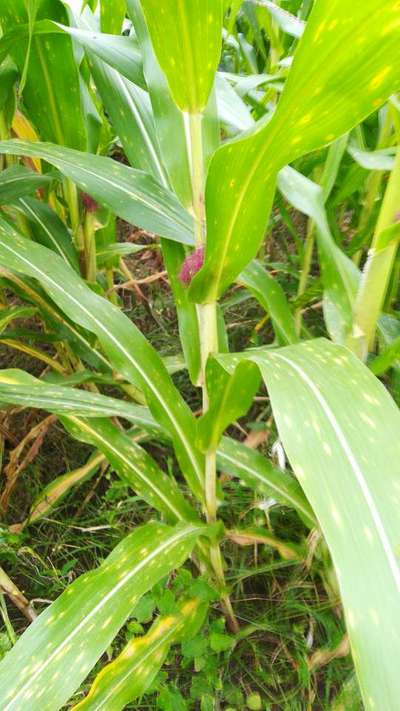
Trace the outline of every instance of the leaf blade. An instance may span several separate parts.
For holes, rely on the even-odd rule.
[[[197,538],[204,530],[203,526],[178,526],[173,528],[154,523],[149,523],[133,532],[117,546],[100,568],[79,578],[48,608],[37,619],[27,630],[0,665],[0,701],[4,711],[13,711],[21,707],[20,703],[29,702],[31,711],[55,711],[65,703],[84,678],[120,628],[141,596],[173,568],[181,565],[188,556]],[[68,674],[64,673],[68,664]]]
[[[349,130],[380,106],[400,85],[393,61],[400,35],[396,5],[369,0],[359,5],[351,17],[341,0],[320,0],[314,6],[299,46],[277,110],[269,121],[260,123],[247,136],[222,146],[212,158],[206,184],[206,201],[208,240],[204,267],[193,280],[190,291],[195,302],[209,302],[218,298],[256,253],[271,210],[277,173],[284,166],[302,155],[328,144]],[[353,51],[354,43],[358,43],[360,50],[355,57]],[[318,66],[314,61],[318,49]]]
[[[120,217],[133,224],[170,239],[190,245],[194,242],[191,217],[172,193],[157,183],[151,176],[105,157],[85,153],[53,144],[36,143],[15,140],[0,142],[0,153],[23,156],[40,157],[56,167],[65,175],[72,180],[85,192],[89,192],[94,199],[110,208]]]
[[[184,112],[199,113],[207,104],[213,83],[216,69],[220,58],[222,39],[222,0],[196,0],[188,4],[180,0],[164,0],[162,8],[156,0],[142,0],[141,4],[146,20],[156,56],[168,80],[171,92],[178,107]]]
[[[279,433],[291,464],[317,516],[331,552],[338,577],[352,649],[366,708],[372,709],[383,703],[386,708],[395,708],[400,688],[397,666],[394,662],[400,643],[400,628],[392,623],[399,609],[400,591],[400,567],[396,553],[400,528],[397,507],[400,471],[400,443],[396,434],[400,426],[400,412],[384,387],[349,350],[322,339],[280,349],[246,354],[259,366],[268,388]],[[231,370],[238,358],[221,356]],[[385,662],[377,673],[376,662],[377,654]]]
[[[0,218],[0,263],[39,280],[42,286],[67,316],[84,328],[96,334],[105,353],[116,370],[122,373],[127,380],[142,389],[153,414],[171,435],[182,470],[197,498],[203,499],[203,457],[195,446],[195,417],[173,384],[161,358],[133,323],[116,307],[106,300],[96,295],[73,270],[51,251],[22,237],[6,222]]]

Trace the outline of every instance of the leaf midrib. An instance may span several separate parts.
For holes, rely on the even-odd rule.
[[[304,370],[296,363],[289,358],[278,353],[271,353],[270,355],[283,361],[295,371],[309,388],[320,405],[336,436],[337,440],[349,463],[371,515],[373,521],[381,544],[398,590],[400,591],[400,569],[398,564],[379,512],[376,506],[367,481],[354,453],[351,448],[342,429],[331,408],[319,389]]]

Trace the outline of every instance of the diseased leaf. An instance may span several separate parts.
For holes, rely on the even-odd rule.
[[[330,550],[338,578],[354,660],[366,709],[395,708],[400,691],[396,652],[400,643],[399,625],[395,622],[399,610],[400,568],[397,553],[400,530],[398,499],[400,471],[400,411],[385,388],[349,350],[322,339],[275,350],[261,350],[230,356],[219,356],[218,360],[231,371],[244,358],[249,358],[258,365],[267,386],[280,437],[292,467],[315,512]]]
[[[349,130],[380,106],[400,85],[400,76],[393,60],[400,37],[397,3],[368,0],[356,4],[350,13],[342,0],[320,0],[314,5],[276,111],[267,122],[263,121],[251,133],[220,148],[211,160],[206,189],[207,228],[208,235],[205,265],[193,280],[190,288],[191,296],[195,302],[209,302],[218,298],[256,254],[271,210],[277,173],[284,166],[302,155],[328,144]]]
[[[353,308],[360,278],[360,273],[355,265],[336,244],[331,233],[324,205],[324,189],[287,165],[278,175],[278,186],[281,192],[295,208],[309,216],[315,222],[319,254],[324,290],[324,317],[329,332],[332,339],[340,343],[345,343],[353,325]]]
[[[260,303],[270,317],[273,324],[274,330],[280,344],[285,345],[298,342],[299,339],[296,332],[294,317],[291,311],[285,294],[278,281],[269,274],[258,261],[254,260],[242,271],[237,280],[240,284],[244,285]]]
[[[224,436],[219,445],[217,452],[217,461],[219,469],[241,480],[249,487],[259,492],[265,496],[271,497],[282,505],[295,509],[310,529],[316,525],[316,520],[312,510],[297,480],[289,474],[276,468],[265,456],[233,439]]]
[[[6,205],[21,197],[33,194],[37,189],[46,187],[51,183],[52,175],[43,175],[27,169],[19,164],[8,168],[0,173],[0,205]]]
[[[192,219],[188,212],[183,208],[173,193],[160,186],[151,176],[105,157],[84,153],[52,144],[36,143],[14,140],[0,142],[0,153],[14,155],[40,157],[56,167],[67,177],[74,181],[83,191],[88,193],[98,202],[111,208],[118,216],[135,225],[165,237],[190,245],[194,243],[192,231]]]
[[[28,516],[21,524],[17,524],[18,529],[21,530],[27,526],[36,522],[48,514],[53,507],[62,500],[65,495],[74,487],[85,481],[96,473],[101,465],[106,461],[102,454],[94,453],[89,459],[87,463],[76,469],[69,471],[55,479],[43,489],[30,508]]]
[[[182,470],[196,496],[201,500],[203,496],[203,457],[195,446],[195,419],[187,405],[175,387],[160,357],[143,335],[122,311],[105,299],[95,294],[75,272],[51,251],[22,237],[0,218],[0,264],[36,279],[67,316],[84,328],[95,333],[110,362],[127,380],[141,389],[144,393],[153,415],[171,435]]]
[[[207,530],[204,526],[180,525],[172,528],[159,523],[150,523],[138,528],[120,543],[97,570],[82,575],[51,605],[29,627],[0,664],[0,705],[3,711],[16,711],[29,705],[30,711],[56,711],[62,707],[85,678],[100,656],[107,648],[134,608],[140,597],[173,569],[180,566],[190,554],[197,538]]]
[[[208,410],[198,421],[197,442],[202,452],[215,451],[223,433],[227,427],[240,417],[246,413],[252,404],[253,398],[258,389],[260,381],[259,374],[253,364],[244,362],[239,364],[234,374],[230,377],[216,360],[209,359],[206,368],[206,382],[210,400]]]
[[[141,0],[141,5],[144,13],[156,56],[167,78],[172,94],[177,105],[183,112],[198,113],[207,105],[220,57],[222,41],[222,0],[193,0],[189,3],[182,0],[164,0],[161,6],[157,0]]]
[[[168,522],[187,521],[198,521],[196,512],[185,499],[174,479],[163,472],[150,455],[127,435],[109,421],[97,419],[90,420],[74,417],[65,417],[61,420],[75,438],[94,446],[102,452],[123,481],[131,487],[147,503],[165,516]]]
[[[243,529],[242,528],[228,531],[227,536],[230,540],[240,546],[252,546],[260,544],[276,549],[283,559],[288,560],[299,560],[304,552],[301,551],[299,546],[297,546],[291,542],[282,540],[273,535],[268,529],[259,528],[255,528]]]
[[[29,113],[29,117],[38,129],[42,139],[84,150],[87,144],[87,135],[81,97],[78,67],[75,62],[71,40],[66,36],[44,38],[33,34],[30,49],[25,82],[23,90],[24,103]],[[28,14],[23,0],[3,0],[0,7],[0,23],[4,32],[17,30],[9,45],[9,51],[21,74],[24,70],[29,36]],[[42,0],[35,17],[39,20],[44,17],[66,23],[67,15],[62,3],[57,0]],[[23,36],[18,31],[18,25],[24,25]],[[7,34],[3,41],[8,41]]]
[[[125,708],[127,704],[142,696],[151,684],[166,658],[168,651],[172,645],[194,636],[199,628],[204,618],[206,606],[200,599],[190,599],[182,602],[176,611],[155,621],[146,635],[132,639],[126,646],[119,656],[103,669],[96,678],[86,698],[81,702],[72,708],[76,711],[94,711],[102,707],[108,711],[119,711]]]

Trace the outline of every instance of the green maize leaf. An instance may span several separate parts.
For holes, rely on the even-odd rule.
[[[51,509],[74,487],[82,483],[91,477],[98,471],[99,467],[105,463],[105,458],[102,454],[94,453],[89,459],[87,463],[56,478],[42,490],[40,494],[35,500],[31,507],[27,518],[21,524],[17,524],[18,529],[21,530],[27,526],[36,522],[48,514]]]
[[[356,676],[353,672],[347,679],[338,693],[328,711],[363,711],[363,708]]]
[[[265,456],[237,441],[224,436],[218,446],[217,455],[217,461],[219,469],[241,480],[249,487],[266,496],[271,497],[282,505],[295,509],[308,527],[312,528],[316,526],[316,520],[312,510],[297,480],[289,474],[276,468]]]
[[[394,167],[389,178],[368,256],[363,272],[354,306],[353,338],[349,340],[349,344],[362,358],[366,358],[369,350],[373,350],[379,316],[384,309],[385,300],[396,261],[399,241],[400,225],[398,218],[400,195],[400,145],[397,149]]]
[[[348,152],[357,163],[363,168],[367,170],[375,170],[390,171],[393,169],[397,147],[394,146],[389,148],[372,151],[361,150],[356,144],[350,144],[348,148]]]
[[[248,411],[252,403],[255,394],[259,388],[260,380],[258,371],[254,364],[245,362],[240,364],[233,375],[231,376],[222,368],[216,360],[209,359],[206,368],[206,382],[209,395],[209,406],[207,412],[198,420],[197,441],[199,447],[203,452],[215,451],[225,429]]]
[[[157,140],[149,96],[147,92],[135,83],[130,81],[108,63],[100,58],[91,50],[89,46],[85,46],[93,77],[108,115],[115,130],[120,139],[127,157],[132,167],[137,168],[149,173],[165,187],[169,187],[168,179],[160,155],[160,149]],[[91,35],[97,29],[98,21],[87,9],[84,15],[80,15],[77,19],[81,31],[89,30]]]
[[[168,181],[183,204],[190,210],[192,206],[192,191],[190,165],[190,142],[187,138],[187,132],[184,117],[172,98],[169,86],[156,58],[151,44],[141,5],[140,0],[128,0],[128,10],[130,14],[141,45],[144,63],[144,69],[153,111],[155,132],[163,163],[168,175]],[[188,291],[179,280],[180,269],[186,256],[185,249],[175,243],[167,243],[163,239],[162,246],[164,260],[173,293],[178,316],[179,332],[183,350],[189,374],[193,383],[198,384],[200,372],[200,362],[199,329],[196,308],[189,298]],[[218,145],[219,135],[214,108],[214,96],[212,95],[202,121],[202,136],[205,161]]]
[[[379,354],[369,365],[370,368],[373,373],[378,376],[383,374],[396,363],[397,367],[400,365],[400,336],[396,337],[392,343]]]
[[[80,390],[73,390],[66,386],[52,386],[18,370],[2,370],[0,374],[0,399],[9,403],[41,408],[60,415],[74,415],[75,417],[96,418],[103,416],[119,416],[125,418],[152,435],[156,432],[158,437],[166,436],[152,416],[147,408],[130,404],[126,402]],[[282,504],[298,510],[309,526],[315,523],[311,510],[296,480],[288,474],[277,469],[261,454],[225,436],[218,445],[217,454],[220,469],[243,480],[248,486],[274,498]],[[112,464],[106,444],[96,437],[96,425],[86,419],[85,423],[75,427],[73,433],[76,437],[92,444],[105,453]],[[121,450],[128,447],[128,437],[119,431]],[[122,459],[122,466],[129,471],[129,454]],[[121,461],[114,467],[118,473],[122,470]],[[77,480],[80,480],[81,472],[77,470]],[[16,381],[20,383],[19,389],[14,385]],[[114,451],[114,458],[119,456]],[[86,470],[81,474],[86,477]],[[64,422],[69,426],[65,417]],[[73,479],[75,483],[75,473]]]
[[[186,135],[184,117],[173,101],[168,84],[154,54],[139,0],[128,0],[128,10],[130,14],[142,48],[144,63],[144,69],[153,111],[155,132],[163,163],[168,175],[168,181],[183,204],[190,210],[192,203],[192,194],[189,151]],[[192,382],[197,383],[200,371],[199,342],[199,332],[197,314],[194,304],[190,302],[187,289],[183,287],[179,279],[179,272],[186,255],[185,248],[175,243],[168,243],[162,240],[162,248],[164,260],[173,293],[178,316],[179,332],[185,358]],[[207,116],[203,119],[203,139],[205,150],[213,151],[214,121]]]
[[[190,166],[190,149],[184,117],[172,98],[169,86],[156,58],[151,43],[140,0],[128,0],[128,9],[138,36],[143,55],[145,74],[153,110],[155,130],[163,162],[167,171],[169,182],[181,201],[188,209],[192,208],[192,190]],[[199,329],[196,308],[189,298],[188,289],[184,288],[179,279],[180,270],[186,255],[184,248],[179,245],[162,241],[162,251],[177,309],[180,337],[187,366],[192,382],[197,385],[200,374],[200,362]],[[202,133],[204,156],[205,162],[218,145],[219,137],[218,125],[215,119],[214,96],[212,95],[202,121]]]
[[[102,226],[96,231],[96,250],[97,264],[98,268],[115,269],[120,266],[120,258],[124,256],[123,250],[119,256],[118,254],[107,256],[107,251],[114,248],[118,250],[121,247],[128,247],[130,243],[117,243],[117,218],[114,212],[104,208],[101,215],[101,222]]]
[[[31,231],[31,235],[34,240],[54,251],[68,263],[79,273],[79,263],[76,251],[73,245],[71,236],[65,225],[55,212],[45,203],[34,198],[25,197],[20,199],[14,206],[22,212],[28,220]]]
[[[276,337],[281,345],[287,345],[298,342],[299,339],[296,330],[294,318],[289,306],[285,293],[280,285],[263,267],[259,262],[253,260],[243,271],[239,276],[237,281],[248,289],[259,302],[270,316],[274,329]]]
[[[279,79],[279,75],[266,74],[236,75],[228,72],[220,73],[230,81],[233,85],[238,95],[243,98],[250,92],[263,85],[268,86],[274,86],[274,83]],[[253,119],[253,128],[256,122]]]
[[[5,115],[7,126],[11,124],[14,112],[15,104],[14,91],[14,87],[18,77],[18,71],[15,65],[9,57],[0,65],[0,109]]]
[[[162,162],[154,125],[152,110],[148,93],[123,77],[116,71],[91,55],[89,55],[92,74],[111,122],[120,140],[130,164],[134,167],[151,174],[161,184],[168,188],[168,181],[165,168]]]
[[[76,353],[87,363],[112,377],[112,372],[110,364],[105,356],[99,349],[92,334],[76,326],[66,318],[62,312],[58,309],[43,290],[36,283],[29,279],[22,280],[14,274],[12,275],[6,271],[2,283],[11,287],[21,300],[37,306],[41,317],[51,333],[68,342],[74,348]]]
[[[30,118],[38,130],[43,140],[53,141],[61,145],[84,150],[87,144],[87,137],[80,90],[79,73],[74,58],[71,40],[67,37],[52,37],[42,38],[33,34],[31,42],[23,93],[24,103]],[[3,0],[0,7],[0,23],[5,33],[27,23],[28,16],[24,0]],[[42,0],[36,16],[39,21],[43,17],[66,23],[67,15],[62,3],[54,0]],[[25,39],[11,42],[11,55],[21,74],[24,70],[30,29],[28,24],[25,29]]]
[[[114,70],[88,52],[94,79],[128,158],[132,166],[149,172],[163,185],[168,189],[169,179],[162,157],[150,99],[147,93],[127,80]],[[173,292],[178,315],[179,331],[185,358],[192,382],[196,383],[199,377],[200,364],[197,316],[195,308],[188,298],[187,291],[180,282],[178,276],[186,254],[184,248],[177,244],[162,240],[162,252]],[[169,89],[162,84],[166,93],[163,105],[171,114],[172,125],[168,138],[168,147],[171,147],[171,135],[184,137],[184,129],[182,116],[169,97]],[[183,159],[187,165],[187,150],[186,143],[178,147],[184,150]],[[84,22],[95,24],[95,20],[86,13]],[[153,67],[154,59],[151,54],[148,59]],[[169,122],[164,115],[163,125]],[[174,164],[178,158],[174,153]]]
[[[101,16],[101,31],[107,33],[118,35],[121,33],[123,21],[124,21],[126,12],[126,0],[100,0]]]
[[[109,421],[100,419],[87,420],[75,417],[62,417],[62,421],[67,429],[75,438],[94,446],[102,452],[121,479],[131,487],[147,503],[165,516],[168,521],[173,523],[184,520],[189,521],[197,521],[198,517],[195,511],[184,498],[175,480],[163,472],[150,455],[127,435]]]
[[[220,58],[222,42],[222,0],[193,0],[189,3],[182,0],[166,0],[161,4],[155,0],[141,0],[141,4],[157,59],[168,80],[172,95],[178,107],[183,111],[193,113],[200,113],[207,104],[214,81],[216,71]]]
[[[324,206],[324,189],[290,167],[286,167],[278,174],[278,187],[287,200],[298,210],[308,215],[315,222],[324,290],[324,301],[323,305],[325,321],[330,335],[333,340],[340,343],[345,343],[348,335],[351,331],[353,322],[353,308],[360,278],[359,271],[352,261],[344,254],[336,244],[331,233]]]
[[[24,406],[41,408],[61,416],[66,427],[76,438],[94,446],[105,455],[115,471],[148,503],[174,521],[196,519],[196,514],[185,500],[175,482],[158,467],[152,458],[127,435],[110,422],[98,418],[112,416],[123,417],[129,421],[142,426],[145,421],[147,433],[152,430],[152,420],[146,417],[146,412],[140,407],[98,394],[44,383],[22,371],[12,369],[0,371],[0,401]],[[93,418],[92,423],[87,417]]]
[[[23,318],[29,318],[37,313],[37,307],[17,306],[13,306],[7,308],[7,307],[0,309],[0,332],[1,334],[9,324],[16,319]]]
[[[46,187],[52,182],[52,175],[41,175],[24,167],[19,165],[15,165],[0,172],[0,205],[5,205],[11,203],[17,199],[34,193],[37,189]]]
[[[87,24],[83,27],[70,27],[61,23],[46,19],[35,22],[33,29],[33,34],[38,37],[45,35],[69,35],[83,47],[118,71],[129,80],[143,88],[147,87],[143,75],[143,64],[141,54],[133,37],[110,35],[97,31],[97,27],[89,29]],[[0,60],[7,55],[15,44],[27,37],[29,29],[28,25],[20,25],[8,31],[4,37],[0,39]],[[88,13],[86,12],[78,18],[82,22],[87,19]]]
[[[224,4],[224,8],[225,14],[229,11],[229,15],[227,23],[227,28],[228,34],[232,34],[233,30],[234,30],[235,22],[241,6],[244,0],[233,0],[230,3],[229,0],[225,0]]]
[[[131,16],[142,50],[146,80],[152,104],[156,131],[161,151],[162,158],[168,173],[170,184],[183,204],[189,208],[192,202],[192,193],[190,163],[190,142],[187,135],[187,122],[184,115],[178,108],[173,99],[166,79],[154,54],[141,5],[139,0],[128,0],[128,10]],[[202,120],[202,132],[204,159],[208,160],[219,144],[219,130],[216,118],[216,109],[214,92],[212,92]]]
[[[190,169],[185,133],[185,127],[182,112],[178,109],[173,100],[165,77],[156,59],[150,40],[141,5],[139,0],[127,0],[128,11],[132,19],[142,52],[145,77],[148,87],[153,110],[156,131],[164,164],[167,170],[171,185],[181,201],[185,206],[189,207],[192,199]]]
[[[216,91],[218,114],[221,123],[228,135],[231,136],[254,127],[254,120],[247,105],[244,102],[228,81],[221,73],[217,73],[216,80]]]
[[[300,38],[304,32],[306,23],[286,10],[277,6],[275,3],[268,0],[251,0],[252,3],[267,9],[271,16],[282,31],[296,38]]]
[[[72,180],[84,191],[88,193],[100,203],[112,209],[118,216],[135,225],[164,237],[190,245],[194,242],[192,231],[192,219],[187,211],[180,204],[174,194],[161,186],[151,176],[105,157],[89,154],[50,144],[14,140],[0,142],[0,153],[23,156],[40,157],[58,168],[64,175]]]
[[[106,263],[110,259],[123,257],[156,247],[159,245],[155,245],[128,243],[117,243],[104,246],[97,250],[97,261]]]
[[[133,37],[117,36],[102,33],[87,29],[71,27],[59,24],[47,23],[42,25],[36,23],[35,31],[52,32],[58,31],[67,33],[87,50],[112,67],[130,81],[144,89],[146,85],[143,74],[143,65],[141,53]]]
[[[30,56],[32,44],[33,28],[36,18],[37,13],[39,8],[39,0],[24,0],[25,9],[26,9],[28,17],[29,34],[28,39],[28,44],[25,59],[24,65],[20,82],[19,88],[19,92],[22,94],[26,82],[27,74],[29,66]]]
[[[277,173],[284,166],[302,155],[328,144],[348,131],[385,102],[400,86],[400,77],[394,60],[400,38],[400,28],[397,3],[368,0],[357,2],[349,15],[347,3],[342,0],[319,0],[314,6],[296,53],[292,67],[276,111],[270,120],[261,122],[251,133],[220,148],[212,159],[207,177],[206,200],[208,235],[205,265],[193,280],[189,291],[195,302],[209,302],[217,299],[256,254],[271,210]]]
[[[56,414],[67,414],[98,418],[103,417],[121,417],[135,424],[142,424],[144,416],[143,408],[125,401],[83,390],[78,390],[65,386],[52,384],[34,377],[22,370],[14,369],[0,370],[0,401],[26,407],[34,407],[47,410]],[[152,419],[147,420],[148,428],[152,423]],[[0,325],[2,322],[2,314],[0,310]],[[11,314],[8,320],[16,317]],[[24,312],[28,311],[25,307]]]
[[[259,544],[268,546],[277,550],[281,557],[287,560],[301,560],[305,552],[301,550],[300,546],[296,545],[289,541],[282,540],[276,537],[266,529],[257,527],[242,529],[242,528],[227,531],[227,537],[235,543],[241,546],[259,545]]]
[[[80,84],[82,96],[83,108],[85,114],[86,120],[88,138],[87,149],[89,153],[95,154],[99,151],[104,150],[101,144],[104,139],[105,134],[109,132],[109,127],[105,124],[104,117],[100,115],[96,98],[91,85],[89,76],[87,79],[88,83],[84,80],[83,75],[80,78]],[[86,73],[86,68],[83,64],[82,68]]]
[[[90,457],[86,464],[76,469],[69,471],[53,480],[50,484],[46,486],[35,500],[30,509],[28,517],[20,524],[16,524],[13,529],[21,530],[27,526],[41,519],[68,494],[73,487],[78,486],[93,476],[100,468],[108,465],[106,457],[102,454],[98,452],[94,452]],[[129,431],[130,436],[135,442],[139,442],[147,436],[135,428]],[[120,478],[130,485],[131,483],[126,476]]]
[[[183,472],[196,496],[201,500],[203,495],[203,458],[195,446],[195,418],[172,382],[160,357],[133,323],[120,310],[105,299],[95,294],[73,270],[51,251],[22,237],[0,218],[0,263],[16,271],[36,279],[54,301],[72,321],[96,334],[102,347],[114,368],[144,393],[152,413],[169,433],[173,440],[176,453]]]
[[[189,556],[197,538],[206,531],[205,526],[181,525],[172,528],[158,523],[148,523],[134,531],[119,544],[99,568],[80,577],[51,605],[30,626],[0,664],[0,706],[3,711],[16,711],[26,707],[31,711],[56,711],[61,708],[80,685],[96,662],[109,645],[134,608],[140,597],[173,569],[180,566]]]
[[[230,370],[245,357],[258,364],[267,386],[280,437],[290,462],[315,512],[330,550],[338,578],[354,660],[366,710],[382,708],[395,711],[400,695],[400,683],[397,660],[400,647],[399,611],[400,569],[397,555],[400,530],[398,511],[400,484],[400,441],[398,435],[400,424],[400,412],[385,388],[355,356],[345,348],[322,339],[275,350],[242,353],[235,356],[221,356],[217,359]]]
[[[97,676],[87,696],[84,700],[73,707],[73,711],[94,711],[98,709],[107,709],[107,711],[121,711],[131,702],[143,695],[152,683],[165,660],[171,645],[192,638],[197,632],[204,620],[206,605],[199,599],[190,599],[181,603],[176,611],[155,621],[146,635],[132,639],[117,658],[104,668]]]

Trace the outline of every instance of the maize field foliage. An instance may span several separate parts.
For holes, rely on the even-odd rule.
[[[211,610],[220,610],[232,639],[239,640],[244,631],[230,583],[230,547],[269,546],[278,560],[306,561],[320,550],[320,585],[340,599],[336,613],[343,619],[355,672],[329,708],[398,711],[400,634],[400,390],[399,260],[400,214],[400,2],[392,0],[296,0],[85,0],[0,0],[0,341],[31,356],[40,367],[33,374],[17,367],[0,370],[0,407],[37,409],[55,415],[71,437],[92,449],[87,464],[50,482],[34,503],[22,528],[33,527],[67,495],[106,464],[152,513],[148,520],[131,531],[94,569],[75,579],[26,629],[0,662],[0,708],[4,711],[55,711],[62,708],[114,711],[141,706],[174,646],[197,638]],[[160,250],[178,317],[180,349],[173,358],[163,356],[129,315],[117,286],[133,278],[126,264],[144,249]],[[108,650],[138,605],[156,586],[190,569],[193,575],[171,606],[113,657]],[[236,352],[230,345],[224,305],[233,294],[257,301],[269,325],[270,338]],[[254,499],[294,512],[302,534],[297,542],[271,530],[271,525],[246,526],[246,512],[230,508],[231,481],[240,481]],[[245,445],[235,427],[261,397],[266,397],[281,459]],[[292,232],[294,245],[283,266],[270,264],[264,255],[279,215]],[[118,240],[117,225],[120,219],[151,235],[151,245]],[[199,412],[192,408],[179,386],[182,372],[203,399]],[[255,695],[245,708],[319,708],[323,706],[278,706]],[[315,329],[306,319],[310,302],[322,310]],[[279,276],[287,270],[298,292],[287,292]],[[204,694],[200,709],[227,708]],[[23,328],[24,319],[34,319],[41,338]],[[291,217],[295,212],[307,227],[300,236]],[[351,240],[344,236],[342,226],[351,212]],[[79,692],[89,674],[90,688]],[[164,455],[155,457],[152,442]]]

